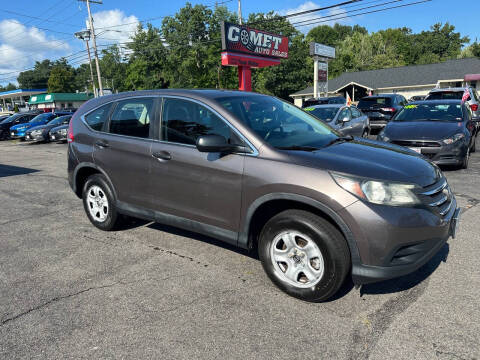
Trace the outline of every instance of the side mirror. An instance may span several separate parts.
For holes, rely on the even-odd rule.
[[[210,152],[231,153],[238,152],[245,153],[249,153],[250,151],[248,148],[242,145],[237,145],[228,143],[226,139],[222,136],[218,135],[203,135],[198,138],[196,142],[196,146],[198,151],[203,152]]]
[[[343,118],[342,118],[340,122],[343,123],[349,122],[351,120],[350,117],[346,116]]]

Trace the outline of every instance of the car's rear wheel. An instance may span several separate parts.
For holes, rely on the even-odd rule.
[[[301,210],[287,210],[275,216],[267,222],[260,235],[258,251],[263,266],[270,279],[281,289],[290,295],[306,301],[324,301],[334,295],[342,285],[350,269],[350,253],[344,237],[333,225],[324,219],[309,212]]]
[[[106,178],[100,174],[94,174],[89,177],[85,183],[83,188],[82,197],[84,208],[89,219],[93,225],[102,230],[108,231],[116,229],[120,224],[121,219],[115,207],[114,197]]]
[[[367,129],[365,129],[362,134],[362,138],[368,138],[369,134],[369,130]]]
[[[473,142],[470,152],[472,153],[476,152],[476,136],[473,136]]]

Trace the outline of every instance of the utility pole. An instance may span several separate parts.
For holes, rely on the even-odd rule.
[[[86,44],[88,54],[90,73],[93,91],[95,97],[98,97],[94,80],[94,79],[91,56],[89,44],[90,36],[90,31],[88,30],[84,30],[86,31],[81,31],[77,32],[74,34],[76,38],[83,40],[87,43]]]
[[[241,0],[238,0],[238,14],[239,24],[242,25],[242,17],[241,4]]]
[[[98,80],[99,90],[99,95],[103,97],[103,87],[102,83],[99,63],[97,47],[96,42],[95,32],[94,28],[93,19],[91,12],[90,6],[90,2],[98,4],[102,4],[104,3],[100,0],[78,0],[86,2],[89,19],[89,28],[91,35],[93,44],[96,67]]]

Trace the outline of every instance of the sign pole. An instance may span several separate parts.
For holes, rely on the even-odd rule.
[[[328,59],[326,62],[326,79],[325,92],[325,96],[328,97],[328,93],[329,89],[328,84]]]
[[[319,62],[318,57],[314,57],[314,97],[316,100],[319,96],[318,95],[319,90],[318,86],[319,86],[318,82],[318,78]]]

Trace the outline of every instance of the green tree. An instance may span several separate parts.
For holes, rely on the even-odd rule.
[[[48,82],[48,90],[50,93],[59,92],[75,92],[75,80],[74,69],[69,65],[67,63],[66,59],[63,58],[55,62],[52,68]]]
[[[17,79],[18,83],[21,88],[47,88],[48,84],[48,81],[53,64],[50,60],[46,59],[41,62],[36,62],[33,70],[30,70],[20,73]]]
[[[128,64],[124,69],[120,63],[119,53],[115,52],[111,52],[104,64],[105,67],[115,65],[114,67],[120,68],[125,72],[126,76],[125,81],[118,82],[123,89],[128,89],[133,90],[163,88],[168,86],[166,78],[166,70],[165,66],[166,50],[161,38],[159,29],[154,27],[150,23],[145,30],[140,24],[128,47],[132,52],[130,56]]]
[[[111,87],[115,91],[124,91],[128,89],[125,85],[125,79],[127,71],[127,63],[123,61],[121,51],[119,46],[114,45],[102,50],[102,57],[100,61],[101,74],[105,81],[104,87]]]

